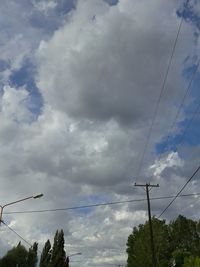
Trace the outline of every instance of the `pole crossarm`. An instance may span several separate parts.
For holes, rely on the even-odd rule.
[[[139,184],[135,183],[134,186],[144,187],[148,186],[149,187],[159,187],[159,184],[152,184],[148,183],[144,184]]]

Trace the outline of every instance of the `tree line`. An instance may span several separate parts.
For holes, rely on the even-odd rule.
[[[156,267],[200,267],[200,221],[196,221],[187,218],[181,215],[178,215],[177,219],[167,224],[165,220],[160,220],[156,218],[152,218],[152,223],[154,235],[154,241],[156,261]],[[64,234],[63,230],[57,230],[54,237],[53,246],[48,239],[44,246],[40,257],[38,257],[38,244],[35,242],[32,247],[28,250],[20,243],[7,252],[0,260],[0,267],[37,267],[35,266],[44,267],[69,267],[69,259],[64,249]],[[127,262],[127,267],[153,267],[150,241],[149,224],[147,222],[134,228],[127,241],[127,249],[126,251],[128,255]]]
[[[55,234],[54,239],[53,246],[51,246],[51,244],[49,240],[47,240],[42,251],[39,261],[39,267],[69,267],[69,259],[66,255],[64,248],[64,234],[63,230],[57,230]],[[38,263],[38,243],[35,242],[32,247],[28,250],[19,242],[19,244],[7,252],[0,260],[0,267],[36,267]]]
[[[196,221],[187,218],[181,215],[178,215],[177,219],[167,224],[165,220],[160,220],[152,217],[152,222],[154,237],[154,241],[156,261],[156,267],[200,267],[200,221]],[[149,226],[148,222],[145,223],[133,228],[132,232],[129,236],[127,242],[127,252],[128,256],[127,263],[127,267],[152,267],[152,258],[150,240]]]

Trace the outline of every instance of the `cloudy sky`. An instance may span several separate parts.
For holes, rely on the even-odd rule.
[[[199,1],[195,0],[186,1],[142,0],[0,0],[0,197],[1,205],[42,192],[44,197],[37,200],[30,200],[5,208],[3,219],[13,229],[30,243],[37,241],[41,250],[46,240],[52,239],[56,229],[64,228],[67,254],[81,252],[82,256],[73,257],[71,266],[77,267],[81,265],[85,267],[115,264],[124,264],[126,260],[125,248],[127,238],[133,227],[147,220],[146,201],[85,209],[35,213],[11,213],[15,211],[35,211],[145,198],[145,193],[142,188],[134,187],[134,183],[159,183],[160,187],[151,190],[151,197],[174,196],[199,165],[200,139],[200,93],[199,89],[200,75],[198,68],[199,57],[200,11]],[[199,216],[200,198],[197,196],[178,198],[162,217],[168,221],[177,217],[180,212],[184,215],[198,220]],[[0,251],[2,255],[11,247],[19,242],[19,238],[5,226],[1,226]],[[158,216],[170,201],[166,200],[152,201],[152,214]],[[184,191],[185,194],[200,193],[198,173]]]

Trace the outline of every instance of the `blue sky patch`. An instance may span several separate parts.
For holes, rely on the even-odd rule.
[[[190,4],[188,0],[186,1],[185,1],[182,8],[181,8],[177,11],[177,15],[180,17],[183,17],[187,22],[191,22],[199,31],[200,29],[200,18],[199,14],[194,12],[195,8],[195,4],[194,4],[193,8]],[[197,35],[197,32],[196,33]]]
[[[35,68],[30,61],[31,60],[26,59],[23,63],[22,67],[20,69],[13,71],[9,78],[11,86],[18,88],[24,86],[27,91],[28,91],[30,96],[27,103],[27,106],[32,113],[37,117],[41,112],[43,105],[43,100],[38,88],[37,87],[34,79],[35,73]]]
[[[119,1],[120,0],[103,0],[106,2],[110,5],[112,6],[113,5],[117,5]]]
[[[67,0],[69,1],[63,0],[59,0],[56,7],[56,12],[58,15],[62,15],[66,14],[71,11],[71,10],[75,8],[75,1],[73,0]]]
[[[200,73],[199,71],[195,77],[195,80],[193,82],[193,86],[191,94],[198,103],[199,101],[198,97],[199,99],[200,97]],[[199,70],[200,72],[200,67]]]
[[[177,134],[170,133],[170,135],[163,138],[160,142],[156,144],[155,148],[156,154],[160,154],[164,153],[168,151],[177,151],[178,146],[183,145],[195,146],[200,144],[200,129],[199,125],[200,121],[199,115],[200,109],[200,92],[199,88],[200,82],[200,69],[197,64],[199,60],[197,56],[192,56],[192,59],[189,55],[185,60],[184,63],[187,67],[183,70],[182,75],[186,82],[186,86],[191,86],[189,91],[189,95],[187,95],[187,101],[190,97],[190,103],[184,103],[182,107],[182,111],[185,115],[185,119],[177,125],[179,130]],[[189,66],[188,62],[192,62]],[[190,85],[191,79],[193,79],[191,84]]]
[[[157,143],[155,148],[157,154],[161,154],[166,152],[169,151],[177,151],[179,145],[183,145],[196,146],[200,144],[200,129],[199,125],[200,121],[200,104],[199,102],[197,106],[196,104],[196,110],[194,110],[192,114],[189,117],[179,124],[180,128],[180,132],[175,135],[168,136],[159,143]]]
[[[0,72],[2,72],[9,68],[10,67],[10,63],[8,61],[0,59]]]
[[[64,16],[76,7],[75,6],[74,0],[70,0],[66,1],[62,0],[58,0],[60,1],[57,1],[57,5],[53,8],[48,9],[48,11],[38,10],[34,10],[31,15],[29,19],[31,26],[40,30],[42,29],[45,33],[45,34],[50,35],[61,26],[63,22],[65,17]]]
[[[44,13],[40,11],[36,11],[38,12],[34,12],[30,17],[29,21],[32,27],[37,28],[40,30],[43,29],[45,32],[45,34],[50,34],[56,30],[60,25],[60,19],[57,17],[56,16],[55,12],[49,12],[48,16],[46,15],[44,15]]]

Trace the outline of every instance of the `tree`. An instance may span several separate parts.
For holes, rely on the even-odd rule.
[[[190,261],[195,261],[195,263],[198,267],[198,257],[200,257],[200,222],[194,221],[183,216],[179,215],[176,220],[169,223],[168,225],[163,221],[153,218],[152,221],[154,236],[154,242],[157,266],[162,267],[172,266],[173,263],[177,267],[182,267]],[[132,234],[128,237],[127,246],[128,259],[127,262],[129,267],[144,267],[148,266],[151,267],[152,265],[150,246],[149,233],[149,226],[147,221],[144,225],[140,225],[134,228]],[[188,262],[184,262],[188,257]]]
[[[27,267],[35,267],[37,263],[37,255],[38,243],[35,242],[31,248],[30,248],[28,252],[27,263]]]
[[[179,215],[176,220],[172,222],[169,226],[170,230],[171,241],[170,243],[173,251],[179,249],[190,252],[192,255],[196,256],[200,256],[200,242],[198,226],[197,222],[187,218],[181,215]]]
[[[51,244],[49,240],[46,242],[42,252],[40,260],[39,267],[69,267],[69,259],[66,255],[64,248],[64,234],[63,230],[58,231],[58,229],[55,234],[54,239],[53,247],[51,250]],[[25,247],[21,245],[20,241],[19,244],[15,247],[8,251],[4,257],[0,259],[0,267],[35,267],[37,264],[37,256],[38,244],[36,243],[35,242],[28,252]]]
[[[128,259],[127,262],[129,267],[136,267],[140,266],[141,267],[152,266],[152,257],[150,243],[150,239],[149,224],[147,221],[144,225],[140,225],[134,228],[132,234],[128,237],[127,246]],[[153,218],[152,223],[154,235],[154,240],[156,257],[157,265],[160,267],[164,267],[168,266],[169,262],[170,254],[169,241],[169,237],[168,228],[164,221]]]
[[[138,227],[134,227],[133,232],[129,237],[128,239],[127,246],[128,259],[127,264],[128,262],[128,267],[134,267],[139,266],[141,267],[150,266],[151,262],[151,260],[149,257],[150,254],[149,245],[148,245],[150,240],[149,239],[147,236],[149,233],[147,227],[144,226],[146,225],[139,225]]]
[[[44,248],[43,248],[40,260],[40,264],[39,267],[48,267],[50,263],[51,255],[51,244],[49,240],[47,240],[47,242],[45,244]]]
[[[57,230],[54,238],[54,242],[52,251],[51,262],[50,266],[53,267],[65,267],[66,265],[66,255],[64,249],[64,234],[63,230],[59,231]]]
[[[67,256],[65,264],[65,267],[69,267],[69,257]]]
[[[8,251],[4,257],[0,260],[0,267],[16,267],[17,265],[21,267],[27,267],[27,261],[28,253],[24,246],[23,247],[19,241],[19,244],[15,247]]]

